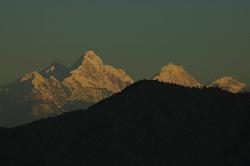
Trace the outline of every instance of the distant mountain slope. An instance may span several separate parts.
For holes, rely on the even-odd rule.
[[[26,74],[16,81],[4,87],[0,88],[0,126],[14,126],[26,123],[45,117],[58,115],[64,112],[73,110],[74,109],[84,109],[93,104],[122,90],[134,82],[123,70],[114,68],[113,66],[104,65],[102,61],[98,55],[92,51],[88,51],[71,67],[67,67],[55,62],[41,72],[34,71]]]
[[[92,106],[86,111],[79,111],[67,113],[55,118],[39,121],[26,125],[10,129],[0,129],[0,166],[38,165],[49,166],[53,165],[68,166],[74,165],[101,166],[109,165],[128,166],[135,166],[139,165],[148,166],[226,166],[246,166],[250,164],[250,133],[249,135],[250,123],[249,115],[250,111],[250,94],[232,94],[216,89],[211,88],[207,89],[189,88],[161,83],[157,81],[141,81],[132,85],[121,92]]]
[[[246,90],[247,86],[245,83],[240,82],[232,77],[222,77],[218,79],[217,79],[206,86],[209,87],[217,87],[222,89],[233,93],[237,93],[242,92]]]
[[[40,72],[42,76],[45,76],[43,77],[48,78],[52,76],[60,80],[65,78],[68,73],[70,70],[70,68],[63,65],[57,62],[52,62],[49,66]]]
[[[197,81],[189,74],[188,74],[182,66],[178,66],[171,63],[162,68],[159,74],[158,74],[152,79],[160,81],[167,83],[173,83],[175,84],[184,86],[189,87],[201,87],[201,84]]]
[[[46,79],[36,71],[33,71],[25,75],[18,80],[8,86],[5,91],[1,93],[0,98],[0,103],[2,110],[0,113],[0,126],[10,126],[22,124],[45,117],[57,115],[63,112],[62,108],[67,101],[67,97],[69,94],[68,88],[55,78],[52,76]]]

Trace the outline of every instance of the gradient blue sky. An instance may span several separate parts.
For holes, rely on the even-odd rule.
[[[159,71],[162,66],[170,62],[182,65],[199,81],[206,83],[219,76],[230,75],[250,84],[250,0],[125,0],[121,1],[117,0],[1,0],[0,5],[0,84],[11,82],[25,73],[32,70],[40,70],[55,60],[69,66],[86,50],[95,50],[101,57],[105,63],[120,67],[135,79],[149,78]]]

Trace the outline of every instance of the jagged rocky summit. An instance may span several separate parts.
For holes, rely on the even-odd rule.
[[[80,109],[84,109],[112,95],[121,91],[134,82],[132,78],[126,74],[124,70],[120,69],[104,64],[100,57],[93,51],[86,51],[72,66],[68,67],[56,62],[52,63],[42,71],[33,71],[26,74],[19,79],[9,85],[0,87],[0,127],[2,126],[9,127],[27,123],[35,120],[52,116],[56,116],[68,111]],[[245,83],[242,83],[231,77],[223,77],[212,82],[206,86],[204,86],[191,76],[182,66],[178,66],[171,63],[161,68],[161,71],[153,77],[153,80],[157,80],[161,82],[175,84],[192,88],[204,88],[216,87],[234,93],[247,91],[247,87]]]
[[[67,111],[86,108],[93,104],[110,96],[115,93],[119,92],[134,82],[131,77],[126,74],[122,69],[118,69],[108,65],[105,65],[97,54],[93,51],[88,51],[77,60],[71,67],[67,67],[55,62],[42,71],[38,72],[34,71],[26,74],[16,81],[8,85],[1,88],[0,95],[0,126],[14,126],[30,122],[39,119],[51,116],[55,116]]]
[[[68,76],[63,81],[64,84],[71,89],[72,95],[70,99],[73,100],[82,100],[82,99],[86,101],[93,100],[94,103],[112,94],[119,92],[129,85],[133,83],[133,80],[121,69],[117,69],[111,66],[103,64],[102,60],[92,51],[89,51],[82,57],[71,67],[72,69]],[[89,94],[83,98],[82,97],[85,93]]]

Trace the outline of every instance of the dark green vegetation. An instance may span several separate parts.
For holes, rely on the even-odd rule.
[[[123,91],[85,110],[66,113],[58,117],[39,121],[26,125],[15,128],[9,129],[2,128],[0,134],[0,166],[51,166],[55,165],[66,166],[75,166],[79,165],[90,166],[188,166],[250,166],[250,121],[249,117],[250,111],[250,94],[231,94],[218,89],[205,89],[187,88],[179,86],[166,84],[155,81],[140,81],[127,88]]]

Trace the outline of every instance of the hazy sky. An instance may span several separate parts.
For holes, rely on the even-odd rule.
[[[199,81],[206,83],[219,76],[230,75],[250,84],[250,0],[121,0],[23,0],[0,0],[0,7],[0,85],[12,81],[31,70],[39,70],[55,60],[67,65],[73,63],[86,50],[95,50],[101,57],[105,63],[120,67],[135,79],[139,79],[144,77],[149,78],[160,70],[163,65],[171,62],[182,65]]]

